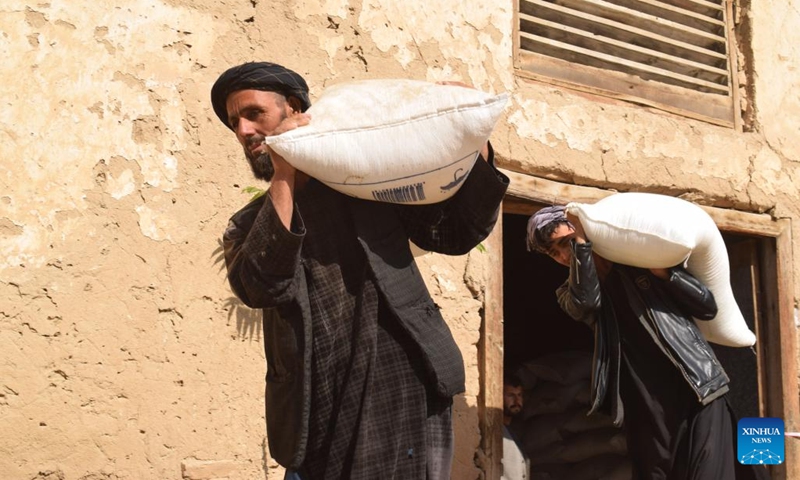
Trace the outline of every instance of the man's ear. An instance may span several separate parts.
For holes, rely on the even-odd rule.
[[[288,101],[290,106],[293,111],[298,113],[302,112],[302,104],[300,100],[296,97],[292,96],[288,96]]]

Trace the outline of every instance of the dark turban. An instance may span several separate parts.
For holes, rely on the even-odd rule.
[[[542,208],[530,217],[527,226],[527,243],[529,251],[544,251],[544,245],[549,239],[541,238],[540,231],[553,222],[564,222],[569,223],[566,216],[566,207],[559,205]]]
[[[230,94],[237,91],[249,89],[276,92],[286,97],[296,97],[301,103],[301,111],[305,111],[310,107],[309,90],[307,83],[299,74],[280,65],[267,62],[251,62],[230,68],[219,77],[211,89],[211,100],[215,113],[226,126],[230,128],[226,106],[227,99]]]

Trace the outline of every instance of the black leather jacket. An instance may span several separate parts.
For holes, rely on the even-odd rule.
[[[704,285],[681,268],[672,268],[669,280],[661,280],[647,270],[615,264],[614,268],[619,268],[621,281],[632,310],[660,350],[676,367],[697,396],[699,403],[706,404],[728,392],[728,376],[692,319],[703,320],[713,319],[717,311],[713,295]],[[590,413],[600,410],[610,414],[616,425],[621,425],[624,416],[622,403],[619,394],[619,375],[621,352],[621,344],[611,300],[602,290],[595,267],[591,242],[581,244],[572,241],[573,252],[568,280],[556,292],[561,309],[577,320],[584,321],[595,329],[595,347],[592,369],[592,404]]]

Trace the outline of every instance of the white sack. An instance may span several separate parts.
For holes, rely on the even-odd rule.
[[[666,268],[684,264],[688,272],[705,284],[713,293],[718,309],[716,317],[709,321],[696,320],[697,326],[708,341],[722,345],[736,347],[753,346],[756,336],[750,331],[734,298],[730,283],[730,272],[727,251],[721,235],[713,220],[702,208],[690,202],[670,196],[642,193],[618,193],[602,199],[594,204],[569,203],[566,212],[579,218],[587,238],[592,241],[594,252],[613,262],[643,268]]]
[[[329,87],[307,111],[311,116],[310,124],[277,136],[267,137],[264,142],[286,159],[291,165],[342,193],[364,199],[406,204],[430,204],[445,200],[457,192],[473,166],[478,153],[488,139],[507,101],[508,94],[493,95],[470,88],[412,80],[396,80],[384,79],[343,83]]]

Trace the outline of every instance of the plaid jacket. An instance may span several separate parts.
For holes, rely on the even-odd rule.
[[[229,282],[234,293],[249,307],[264,309],[264,332],[267,363],[266,413],[270,452],[280,464],[294,469],[302,464],[308,441],[312,394],[319,398],[317,405],[335,402],[336,385],[327,385],[327,376],[311,370],[323,368],[337,358],[337,347],[348,339],[337,333],[342,325],[349,325],[357,315],[377,315],[375,296],[365,295],[366,288],[376,290],[409,337],[419,346],[430,389],[447,398],[464,391],[463,359],[447,326],[429,294],[409,248],[409,239],[425,250],[454,255],[467,253],[490,233],[495,223],[509,180],[492,166],[493,152],[488,163],[479,158],[461,189],[452,198],[439,204],[406,206],[362,200],[343,195],[312,179],[295,196],[295,207],[290,230],[283,227],[267,194],[252,202],[232,217],[223,238]],[[338,372],[331,367],[330,377]]]

